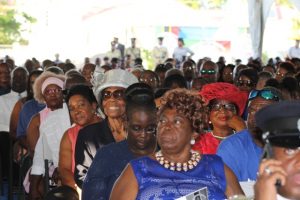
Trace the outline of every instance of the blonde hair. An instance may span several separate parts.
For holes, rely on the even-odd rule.
[[[41,88],[43,83],[46,79],[50,77],[54,77],[59,79],[63,81],[63,82],[65,81],[65,77],[64,75],[60,75],[47,71],[45,71],[36,79],[33,86],[34,98],[40,103],[45,103],[45,101],[44,97],[42,93],[42,89]]]

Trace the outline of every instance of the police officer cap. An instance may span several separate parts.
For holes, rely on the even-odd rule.
[[[289,148],[295,148],[300,147],[300,101],[282,101],[265,107],[258,111],[255,115],[255,120],[257,125],[264,133],[263,139],[267,142],[269,141],[271,145]]]

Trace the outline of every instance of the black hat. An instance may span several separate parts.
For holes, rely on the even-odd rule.
[[[271,145],[290,148],[295,148],[300,147],[300,101],[282,101],[265,107],[258,111],[255,115],[255,120],[257,125],[264,133],[263,138],[265,142],[269,142]]]

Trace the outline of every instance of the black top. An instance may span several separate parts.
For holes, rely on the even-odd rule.
[[[114,184],[117,179],[120,175],[123,170],[129,162],[131,160],[135,158],[134,154],[130,151],[127,140],[122,141],[117,143],[113,143],[108,145],[97,151],[97,153],[84,181],[82,188],[82,200],[105,200],[109,199],[110,194]]]
[[[84,179],[97,151],[97,150],[110,143],[115,142],[115,140],[109,127],[107,118],[101,122],[86,126],[80,130],[77,139],[75,149],[75,165],[74,178],[77,186],[81,188]]]

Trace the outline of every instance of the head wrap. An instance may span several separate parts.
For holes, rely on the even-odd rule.
[[[58,86],[62,89],[64,89],[64,82],[61,80],[55,77],[50,77],[46,79],[43,83],[41,89],[43,95],[44,91],[48,85],[49,85],[53,84]]]

